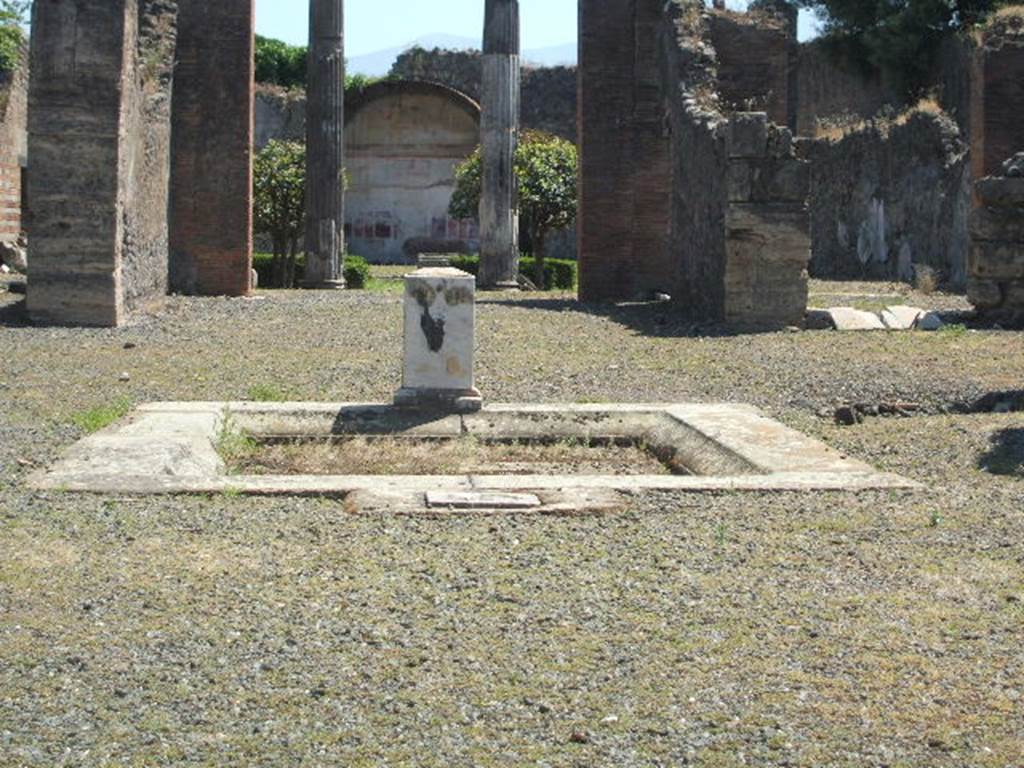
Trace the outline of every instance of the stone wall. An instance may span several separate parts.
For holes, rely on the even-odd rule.
[[[811,274],[820,279],[875,279],[912,281],[916,265],[926,265],[938,271],[946,283],[962,290],[966,279],[967,228],[970,188],[967,148],[955,123],[947,116],[928,111],[915,111],[893,123],[871,122],[837,140],[819,139],[803,146],[812,161],[811,188],[812,249]]]
[[[247,295],[252,289],[252,145],[254,126],[254,0],[180,0],[179,27],[180,31],[174,75],[174,102],[172,158],[170,272],[172,289],[180,292],[213,295]]]
[[[542,130],[575,142],[577,138],[577,72],[575,67],[534,67],[524,64],[521,76],[521,127],[526,130]],[[400,55],[391,69],[391,76],[399,79],[437,82],[464,93],[479,103],[481,94],[482,61],[480,52],[471,50],[457,51],[438,49],[428,51],[420,48],[413,48]]]
[[[305,141],[305,124],[306,102],[304,90],[289,91],[273,85],[257,84],[255,91],[255,124],[254,143],[256,151],[263,149],[271,140],[282,140]]]
[[[795,54],[795,41],[791,38],[788,26],[772,14],[760,12],[743,13],[719,11],[707,15],[708,38],[717,55],[717,88],[723,107],[729,111],[765,111],[770,120],[781,125],[790,125],[790,101],[791,75]]]
[[[27,122],[29,71],[28,60],[28,49],[27,44],[23,50],[20,64],[15,70],[0,77],[0,241],[7,242],[17,241],[22,229],[22,176],[27,163]]]
[[[74,0],[54,0],[33,5],[28,149],[32,164],[28,187],[30,254],[28,311],[36,321],[80,325],[118,325],[134,310],[165,293],[167,187],[166,143],[169,127],[169,69],[173,55],[174,5],[163,0],[81,3]],[[153,33],[172,44],[154,45]]]
[[[661,35],[663,77],[672,137],[672,184],[671,241],[675,264],[674,298],[685,312],[695,318],[765,328],[802,323],[807,303],[807,264],[810,249],[807,204],[809,177],[807,163],[796,156],[790,131],[772,123],[766,113],[734,112],[728,115],[718,94],[721,61],[710,42],[718,14],[704,12],[699,0],[681,0],[667,7]]]
[[[970,279],[968,287],[968,295],[982,317],[990,321],[1017,326],[1024,324],[1024,152],[1017,157],[1015,169],[1011,169],[1011,162],[1007,163],[1005,172],[978,181],[975,191],[976,207],[971,215]]]
[[[874,117],[886,104],[898,104],[900,100],[893,90],[885,83],[880,75],[865,68],[864,64],[840,56],[819,40],[798,45],[796,65],[796,133],[801,136],[816,136],[820,122],[855,121]]]

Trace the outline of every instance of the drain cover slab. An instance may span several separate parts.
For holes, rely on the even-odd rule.
[[[500,510],[531,509],[543,506],[540,498],[532,494],[506,493],[431,491],[429,491],[426,495],[427,507],[432,508],[465,509],[496,509]]]

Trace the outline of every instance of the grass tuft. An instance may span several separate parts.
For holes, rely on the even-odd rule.
[[[120,398],[112,402],[73,415],[71,419],[72,423],[87,434],[92,434],[109,426],[125,416],[132,409],[132,402],[127,398]]]

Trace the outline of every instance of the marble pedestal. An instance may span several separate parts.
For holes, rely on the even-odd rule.
[[[474,385],[475,296],[476,280],[472,275],[453,268],[421,268],[405,277],[403,374],[402,387],[395,395],[395,405],[458,412],[473,412],[482,408],[482,397]]]

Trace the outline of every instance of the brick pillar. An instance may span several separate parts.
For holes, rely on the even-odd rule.
[[[73,325],[115,326],[125,319],[121,269],[122,226],[119,196],[119,158],[122,148],[122,92],[126,79],[126,52],[133,42],[135,4],[127,0],[82,3],[75,0],[50,0],[33,4],[28,139],[32,168],[28,186],[28,203],[33,215],[28,227],[32,247],[27,304],[30,315],[37,322]]]
[[[188,294],[241,296],[252,291],[252,161],[254,98],[254,0],[180,0],[177,60],[174,76],[171,188],[170,274],[172,290]]]
[[[656,290],[672,292],[676,282],[669,249],[671,177],[668,136],[665,131],[664,104],[657,67],[657,27],[661,5],[653,0],[580,0],[579,124],[580,136],[580,207],[578,225],[580,282],[579,293],[582,301],[614,301],[643,297]]]
[[[1024,111],[1024,35],[1010,27],[994,23],[983,31],[980,43],[974,54],[971,95],[971,147],[972,177],[977,180],[998,174],[1004,161],[1017,152],[1024,151],[1024,120],[1020,119]]]

